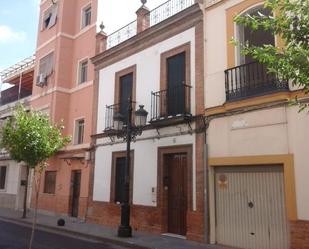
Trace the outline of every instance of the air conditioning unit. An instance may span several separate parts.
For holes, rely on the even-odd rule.
[[[43,87],[46,83],[47,77],[43,74],[39,74],[37,78],[37,86]]]

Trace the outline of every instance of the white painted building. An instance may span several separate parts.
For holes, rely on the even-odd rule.
[[[33,77],[34,57],[29,57],[7,69],[0,72],[1,84],[8,83],[13,85],[6,89],[1,91],[0,96],[0,120],[2,122],[13,114],[14,109],[20,104],[22,104],[26,107],[28,106],[32,91]],[[10,156],[3,148],[0,152],[0,207],[16,209],[23,209],[25,187],[27,176],[27,171],[26,166],[11,159]],[[30,205],[31,193],[29,194],[27,204],[29,208]],[[31,187],[29,182],[29,188]]]
[[[137,136],[131,147],[130,192],[131,214],[131,225],[134,230],[144,230],[160,233],[172,233],[196,240],[203,240],[203,159],[203,114],[204,110],[203,97],[203,57],[199,50],[203,48],[203,22],[202,13],[198,5],[192,1],[188,8],[153,26],[155,12],[150,12],[144,5],[137,11],[137,34],[128,40],[104,51],[92,59],[96,68],[97,108],[97,119],[94,139],[95,143],[95,159],[93,177],[93,191],[92,200],[88,212],[88,220],[108,225],[115,226],[120,224],[121,181],[121,168],[124,162],[126,145],[122,138],[117,138],[113,124],[114,114],[118,112],[125,116],[127,108],[127,99],[130,95],[134,102],[134,111],[140,105],[144,105],[144,109],[148,111],[148,124],[141,135]],[[139,22],[146,19],[146,26],[140,29]],[[173,4],[178,1],[171,1],[166,4]],[[160,9],[155,11],[166,9],[166,5]]]

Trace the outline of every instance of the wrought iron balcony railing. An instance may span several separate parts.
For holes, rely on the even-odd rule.
[[[108,49],[117,45],[129,39],[137,34],[137,22],[136,20],[132,22],[123,27],[109,35],[107,39],[107,49]]]
[[[149,13],[150,27],[155,25],[172,16],[191,6],[195,3],[195,0],[170,0],[160,5]]]
[[[116,127],[114,127],[114,119],[115,115],[121,114],[124,125],[127,123],[128,113],[128,102],[123,102],[125,103],[120,103],[106,106],[105,121],[105,131],[111,131],[116,130]],[[133,110],[135,110],[136,103],[135,102],[131,102]],[[134,119],[134,112],[132,115],[132,123]]]
[[[156,121],[173,117],[180,116],[191,116],[190,105],[190,99],[191,87],[190,85],[182,84],[182,85],[164,90],[159,91],[151,93],[151,122]]]
[[[188,8],[194,4],[196,0],[168,0],[168,1],[159,6],[151,11],[150,10],[149,17],[149,27],[153,26],[178,13]],[[107,50],[129,39],[137,34],[137,22],[136,20],[123,27],[109,35],[107,39]]]
[[[250,97],[257,96],[280,91],[285,91],[289,90],[288,81],[279,79],[279,77],[274,73],[268,72],[266,66],[260,63],[256,62],[252,62],[235,67],[225,70],[226,101],[237,100]]]

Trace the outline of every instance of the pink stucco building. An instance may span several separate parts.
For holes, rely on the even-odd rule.
[[[44,211],[78,217],[85,217],[88,196],[89,174],[89,155],[90,139],[92,123],[92,102],[94,69],[89,59],[95,55],[96,18],[97,14],[97,0],[60,0],[56,1],[42,0],[40,4],[40,10],[36,54],[36,65],[34,73],[34,81],[31,102],[32,107],[48,113],[52,122],[64,122],[64,135],[72,135],[72,141],[65,149],[49,161],[49,165],[43,176],[40,192],[38,209]]]

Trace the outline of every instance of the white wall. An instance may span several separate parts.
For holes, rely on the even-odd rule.
[[[118,62],[101,70],[100,73],[99,94],[97,132],[99,133],[104,130],[105,120],[105,106],[114,104],[115,73],[136,64],[137,71],[136,86],[136,96],[137,104],[141,104],[145,105],[145,109],[150,112],[151,106],[151,91],[160,91],[160,55],[165,52],[188,42],[191,42],[191,86],[193,87],[191,91],[191,112],[194,116],[195,110],[195,97],[194,95],[195,79],[195,57],[195,28],[190,29],[140,52]]]
[[[131,56],[101,70],[100,75],[97,133],[104,131],[105,119],[105,106],[114,104],[114,95],[115,73],[132,65],[136,65],[136,96],[137,104],[145,104],[145,109],[150,112],[151,106],[151,91],[160,91],[160,60],[161,54],[174,48],[189,42],[191,43],[191,76],[190,83],[192,87],[191,96],[191,113],[195,115],[195,39],[195,28],[190,29]],[[184,135],[158,139],[149,139],[131,144],[134,151],[134,168],[133,203],[139,205],[156,206],[151,191],[153,187],[157,188],[157,157],[158,147],[165,146],[170,146],[186,144],[193,144],[193,183],[195,182],[195,135]],[[96,151],[93,200],[98,201],[110,202],[110,194],[112,155],[112,151],[124,151],[126,148],[124,143],[110,146],[99,146]],[[171,128],[160,129],[160,134],[171,134],[189,129],[187,126],[182,125]],[[158,135],[154,129],[143,133],[142,138],[147,138]],[[196,208],[196,197],[195,184],[192,185],[193,193],[193,207]],[[97,140],[97,144],[103,144],[111,141],[107,138]],[[148,118],[151,117],[149,112]]]
[[[213,157],[240,156],[274,154],[285,154],[289,153],[287,127],[287,121],[285,108],[277,108],[274,109],[259,111],[217,119],[211,121],[208,132],[209,150],[209,156]]]
[[[224,72],[227,68],[227,38],[226,15],[226,10],[236,4],[242,1],[240,0],[228,0],[230,1],[225,1],[215,7],[210,8],[205,10],[204,20],[205,44],[205,103],[205,107],[208,108],[215,106],[222,105],[225,101],[225,79]]]
[[[157,160],[158,156],[158,147],[193,144],[193,156],[192,160],[193,170],[193,184],[195,180],[195,135],[183,135],[181,136],[139,141],[131,144],[131,148],[134,152],[133,203],[137,205],[156,206],[156,201],[154,201],[151,191],[153,187],[157,188],[157,176],[158,164]],[[123,144],[116,144],[112,146],[102,146],[97,148],[96,153],[96,159],[94,179],[94,189],[93,198],[95,201],[99,201],[110,202],[111,173],[112,161],[112,152],[121,151],[126,151],[126,144],[122,143]],[[142,137],[144,138],[157,135],[155,130],[144,132]],[[193,195],[193,207],[196,207],[196,197],[195,184],[192,185]],[[173,128],[165,128],[165,133],[171,133],[179,131],[177,127]],[[98,144],[108,142],[108,139],[99,139]]]
[[[20,168],[19,164],[14,161],[8,160],[6,161],[0,161],[0,166],[7,166],[6,179],[6,185],[5,190],[0,190],[0,194],[1,193],[13,194],[16,195],[18,190],[19,184],[19,176]]]
[[[298,217],[300,219],[309,220],[309,194],[308,196],[309,183],[308,179],[309,173],[309,114],[306,112],[298,113],[298,107],[283,107],[266,110],[258,111],[221,118],[211,121],[208,131],[209,157],[227,157],[240,156],[263,155],[286,154],[294,154],[294,162],[296,193]]]

